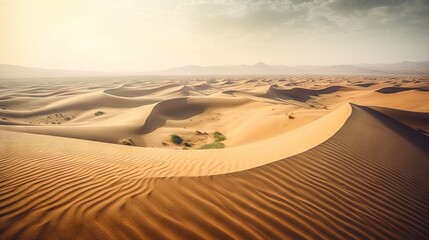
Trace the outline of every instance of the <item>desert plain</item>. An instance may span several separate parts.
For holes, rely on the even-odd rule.
[[[0,91],[0,239],[429,239],[429,76],[276,75],[270,76],[168,76],[61,78],[1,80]]]

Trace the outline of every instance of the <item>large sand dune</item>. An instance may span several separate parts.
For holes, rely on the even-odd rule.
[[[429,108],[428,80],[424,77],[306,76],[245,77],[180,77],[161,79],[129,79],[125,82],[112,79],[83,82],[73,80],[5,82],[0,94],[0,239],[309,239],[429,239],[429,143],[427,123]],[[226,136],[221,149],[198,149],[215,141],[214,131],[220,131]],[[181,136],[189,145],[175,144],[170,137],[173,133]],[[119,143],[126,138],[137,146],[125,146]]]

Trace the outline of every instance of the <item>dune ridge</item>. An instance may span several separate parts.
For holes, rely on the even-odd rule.
[[[267,93],[268,94],[272,94],[277,97],[284,98],[290,98],[301,101],[305,101],[309,100],[311,96],[317,96],[322,94],[326,94],[333,93],[340,91],[349,91],[353,89],[343,86],[330,86],[325,88],[319,89],[296,88],[288,89],[282,89],[272,85],[269,89]]]
[[[4,144],[5,150],[13,152],[16,158],[20,158],[22,149],[29,148],[24,154],[38,155],[38,149],[45,149],[45,154],[51,153],[60,155],[64,151],[68,151],[70,158],[87,159],[86,160],[102,158],[119,164],[124,160],[138,167],[139,172],[152,172],[151,177],[196,176],[220,174],[245,170],[259,166],[290,156],[301,153],[322,143],[335,134],[343,125],[351,113],[351,106],[347,104],[342,107],[305,126],[266,140],[230,148],[211,150],[189,150],[185,151],[166,149],[132,147],[98,142],[90,142],[78,139],[56,138],[45,136],[5,131],[2,132],[1,140]],[[75,127],[65,133],[84,135],[80,131],[89,131],[88,136],[94,135],[90,132],[93,128],[81,128]],[[275,143],[280,142],[290,146],[286,148]],[[118,129],[109,128],[108,135]],[[315,131],[319,134],[317,138],[312,137]],[[58,126],[60,133],[65,132]],[[252,149],[261,149],[257,153]],[[138,131],[146,131],[143,127]],[[231,160],[225,162],[225,158]],[[51,146],[56,146],[53,150]]]
[[[414,141],[429,144],[428,138],[413,129],[400,127],[393,121],[382,120],[379,115],[364,107],[353,106],[353,112],[343,127],[332,137],[318,146],[298,155],[256,168],[234,173],[207,176],[155,178],[147,177],[149,172],[138,172],[130,161],[113,162],[100,158],[89,161],[84,158],[71,158],[60,150],[55,154],[45,148],[38,148],[39,154],[24,154],[23,158],[10,157],[5,147],[1,148],[1,165],[9,168],[8,174],[1,174],[0,229],[3,239],[54,239],[67,237],[85,239],[157,239],[172,238],[179,239],[202,238],[209,239],[268,238],[391,239],[420,239],[429,236],[429,222],[426,217],[429,213],[429,175],[428,149],[415,146]],[[344,158],[337,158],[338,152],[343,154]],[[46,152],[53,155],[47,158]],[[367,131],[361,130],[370,126]]]
[[[197,76],[49,79],[7,80],[0,87],[0,239],[429,239],[429,138],[426,131],[429,108],[429,77],[423,76]],[[182,137],[183,143],[173,141],[172,134]],[[207,145],[212,149],[199,149]]]

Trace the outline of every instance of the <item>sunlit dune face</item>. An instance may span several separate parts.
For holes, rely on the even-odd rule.
[[[428,143],[429,125],[429,76],[342,76],[338,75],[310,76],[162,76],[2,79],[0,89],[0,226],[2,239],[54,239],[64,235],[74,239],[359,239],[428,239],[429,235],[429,181]]]

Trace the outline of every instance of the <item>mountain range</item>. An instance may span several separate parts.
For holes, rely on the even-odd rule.
[[[168,75],[206,75],[255,74],[346,74],[369,75],[375,74],[376,75],[390,74],[407,75],[425,75],[429,74],[429,61],[425,61],[423,62],[404,62],[392,64],[368,64],[346,65],[307,65],[295,66],[271,65],[261,62],[251,65],[235,65],[213,66],[209,66],[205,67],[193,65],[169,69],[157,73]]]
[[[109,72],[76,71],[70,70],[48,69],[28,67],[5,64],[0,64],[0,78],[39,78],[62,77],[82,77],[105,76],[156,75],[270,75],[293,74],[344,74],[367,75],[429,75],[429,61],[415,62],[406,61],[405,62],[390,64],[366,64],[344,65],[304,65],[296,66],[272,65],[261,62],[251,65],[233,65],[211,66],[205,66],[191,65],[153,72],[119,72],[121,73]]]

